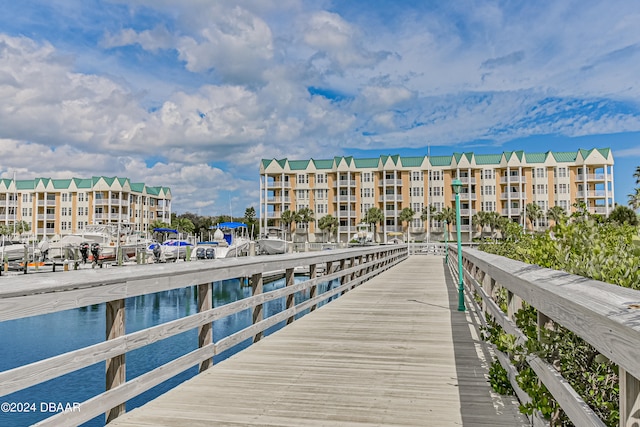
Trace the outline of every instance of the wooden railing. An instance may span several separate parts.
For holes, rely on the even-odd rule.
[[[213,357],[248,339],[259,341],[265,330],[281,322],[291,323],[297,316],[316,309],[319,304],[346,292],[408,257],[407,245],[394,245],[335,250],[309,253],[237,258],[170,264],[159,264],[97,270],[83,270],[53,275],[48,274],[19,276],[3,280],[0,287],[0,321],[29,317],[102,303],[106,304],[106,339],[97,344],[5,371],[0,373],[0,396],[7,395],[101,362],[106,362],[106,391],[82,403],[73,411],[58,414],[42,421],[37,425],[78,425],[105,413],[107,422],[123,413],[127,401],[196,365],[203,371],[213,364]],[[132,333],[125,334],[125,298],[194,286],[198,289],[198,313]],[[126,354],[134,350],[195,328],[198,329],[198,348],[159,367],[128,381],[126,377]],[[216,308],[212,308],[212,282],[249,277],[252,288],[252,296]],[[212,322],[248,309],[253,311],[253,325],[213,342]],[[285,275],[286,287],[263,293],[263,275],[271,275],[280,271]],[[278,298],[286,298],[286,309],[267,318],[263,318],[263,304]],[[294,284],[294,268],[308,268],[309,280]],[[340,285],[319,295],[318,284],[339,279]],[[307,291],[310,297],[296,305],[294,295]]]
[[[538,311],[538,327],[553,327],[549,322],[554,322],[572,331],[594,347],[599,352],[619,367],[619,394],[620,426],[627,427],[640,425],[640,328],[640,291],[630,289],[570,274],[520,262],[466,247],[463,251],[464,282],[465,290],[473,295],[466,300],[474,304],[477,312],[488,313],[505,331],[521,342],[527,339],[515,324],[515,313],[521,308],[523,300]],[[535,355],[528,355],[527,360],[528,364],[553,396],[570,420],[577,426],[601,426],[605,425],[553,366]],[[531,400],[515,381],[516,372],[507,355],[496,350],[499,361],[509,374],[510,381],[521,402],[525,403]],[[507,292],[508,314],[502,311],[494,298],[499,292],[502,287]],[[457,247],[450,245],[448,258],[452,273],[457,277]],[[534,425],[547,425],[540,415],[532,419]],[[473,296],[479,296],[480,305]],[[484,315],[479,317],[484,322]]]

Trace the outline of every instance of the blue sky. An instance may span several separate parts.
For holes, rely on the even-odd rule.
[[[384,154],[419,155],[423,154],[446,155],[456,152],[496,153],[514,150],[537,152],[610,147],[615,156],[616,202],[625,204],[634,187],[633,172],[640,162],[640,2],[633,0],[572,0],[524,2],[477,0],[440,1],[376,0],[359,1],[239,0],[232,2],[192,0],[25,0],[4,3],[0,21],[0,176],[7,178],[117,176],[173,189],[175,213],[190,211],[201,215],[242,214],[247,206],[257,207],[259,163],[262,158],[318,159],[344,155],[368,157]]]

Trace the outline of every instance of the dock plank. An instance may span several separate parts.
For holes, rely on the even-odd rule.
[[[518,412],[516,400],[495,395],[487,382],[488,354],[471,321],[471,313],[457,312],[457,293],[441,257],[413,256],[407,260],[314,312],[309,314],[141,407],[111,422],[109,426],[335,426],[526,426],[528,421]]]

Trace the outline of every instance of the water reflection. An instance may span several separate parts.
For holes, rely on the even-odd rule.
[[[105,304],[99,304],[56,313],[0,323],[0,372],[104,341],[105,329]],[[104,391],[105,377],[105,363],[101,362],[96,364],[16,393],[0,398],[2,402],[32,402],[39,406],[42,402],[72,403],[81,402]],[[125,303],[126,332],[130,333],[196,313],[197,309],[197,287],[192,287],[129,298]],[[126,357],[127,379],[132,379],[168,362],[197,348],[197,330],[192,330],[128,353]],[[212,283],[213,306],[216,307],[251,296],[251,288],[238,279]],[[248,309],[213,322],[213,336],[215,342],[252,324],[252,310]],[[141,405],[196,374],[198,369],[194,367],[133,399],[127,403],[127,411]],[[52,414],[37,411],[30,413],[0,413],[0,426],[28,426]],[[282,311],[285,307],[285,297],[264,303],[264,318]],[[214,363],[218,363],[250,345],[250,339],[214,358]],[[264,285],[264,293],[285,286],[284,278]],[[104,426],[104,416],[100,416],[84,425],[91,426]],[[297,304],[308,298],[308,293],[297,293],[295,299]],[[265,331],[265,336],[279,329],[286,322],[282,322]],[[318,294],[324,293],[331,285],[324,283],[319,285]],[[304,277],[295,277],[296,283],[308,279]]]

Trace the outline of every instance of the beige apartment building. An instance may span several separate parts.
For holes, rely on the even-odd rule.
[[[117,223],[128,224],[135,232],[147,232],[150,224],[156,220],[170,223],[171,215],[171,190],[166,187],[151,187],[141,183],[132,183],[128,178],[108,177],[94,177],[85,179],[78,178],[64,179],[38,178],[31,180],[0,179],[0,225],[12,226],[17,221],[24,221],[29,225],[30,231],[21,237],[37,240],[81,232],[90,224],[100,224]]]
[[[431,205],[439,212],[446,206],[455,207],[455,197],[451,185],[452,179],[459,178],[464,185],[460,195],[461,209],[461,228],[467,240],[481,233],[471,220],[478,211],[494,211],[524,225],[525,221],[524,209],[528,203],[536,203],[545,213],[553,206],[561,206],[568,214],[574,210],[573,203],[583,201],[591,212],[607,216],[614,207],[614,160],[609,147],[569,152],[528,153],[523,151],[504,152],[499,154],[455,153],[450,156],[427,156],[405,157],[397,155],[384,155],[377,158],[336,157],[332,159],[316,160],[262,159],[260,166],[260,215],[262,226],[284,227],[280,219],[286,210],[295,211],[308,207],[314,211],[315,221],[308,224],[293,224],[294,238],[299,241],[308,237],[310,241],[322,242],[323,234],[318,227],[318,220],[327,214],[336,217],[339,223],[337,237],[340,242],[349,241],[356,233],[356,228],[371,207],[382,209],[385,219],[378,231],[377,241],[388,241],[389,236],[397,236],[402,232],[402,238],[423,241],[443,238],[443,225],[431,219],[427,222],[420,218],[424,208]],[[403,227],[398,214],[406,207],[411,208],[416,214],[408,227]],[[548,224],[543,218],[538,225],[543,227]]]

